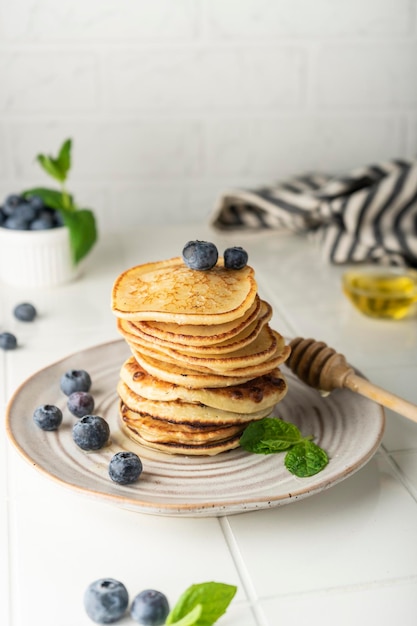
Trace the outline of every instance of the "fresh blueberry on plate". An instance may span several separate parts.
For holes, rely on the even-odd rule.
[[[224,266],[228,269],[234,269],[239,270],[246,266],[248,261],[248,255],[246,251],[241,247],[236,246],[228,248],[224,251]]]
[[[141,460],[135,453],[127,451],[123,451],[115,454],[111,459],[109,465],[109,476],[114,482],[125,485],[135,482],[139,477],[143,468]]]
[[[79,369],[72,369],[65,372],[61,378],[60,382],[60,386],[61,390],[64,394],[68,396],[77,391],[84,391],[89,392],[91,385],[91,378],[89,374],[85,370]]]
[[[74,442],[82,449],[86,451],[99,450],[107,443],[110,435],[110,429],[108,424],[102,417],[94,415],[88,415],[81,418],[78,422],[74,424],[72,432]]]
[[[215,245],[210,242],[195,240],[197,241],[190,241],[184,246],[182,254],[183,261],[190,269],[199,270],[208,270],[212,268],[216,265],[218,258],[218,251]]]
[[[63,416],[62,412],[58,407],[54,405],[45,404],[40,406],[35,410],[33,415],[33,419],[36,425],[43,430],[48,431],[53,431],[58,429],[62,422]]]
[[[81,418],[87,415],[91,415],[94,409],[95,403],[94,398],[89,392],[79,391],[74,391],[68,398],[67,402],[67,406],[71,414],[78,418]]]
[[[30,303],[25,302],[17,305],[16,306],[13,311],[14,317],[20,321],[29,322],[34,320],[37,314],[36,308]]]
[[[129,601],[127,589],[121,582],[111,578],[103,578],[95,581],[90,584],[85,591],[84,596],[84,606],[88,616],[95,622],[101,624],[109,624],[117,621],[125,614]]]
[[[156,590],[150,589],[146,589],[135,596],[131,606],[130,613],[131,616],[136,622],[145,626],[159,626],[165,623],[165,621],[169,613],[169,605],[166,596],[162,593]]]

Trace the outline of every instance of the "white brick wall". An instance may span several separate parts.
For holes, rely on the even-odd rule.
[[[221,191],[235,185],[254,186],[313,169],[336,172],[381,159],[416,156],[417,148],[417,0],[172,0],[0,0],[0,197],[29,186],[49,182],[33,159],[38,152],[54,152],[65,137],[74,138],[74,166],[69,185],[80,203],[95,208],[102,231],[154,222],[205,221]]]

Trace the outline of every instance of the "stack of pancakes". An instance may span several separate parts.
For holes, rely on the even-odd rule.
[[[122,273],[115,281],[112,292],[112,310],[116,316],[118,329],[130,347],[132,355],[121,367],[118,389],[122,429],[134,440],[143,445],[170,453],[212,455],[237,447],[243,430],[250,422],[268,416],[287,391],[287,385],[279,367],[289,356],[290,350],[281,335],[270,328],[271,306],[259,297],[253,269],[249,266],[237,270],[225,269],[222,257],[213,268],[207,271],[191,270],[178,258],[136,266]]]

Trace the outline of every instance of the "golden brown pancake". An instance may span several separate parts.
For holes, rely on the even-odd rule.
[[[152,357],[146,356],[137,351],[132,350],[134,356],[140,365],[148,372],[155,377],[165,381],[189,387],[197,388],[208,387],[225,387],[238,384],[269,373],[284,362],[288,358],[290,351],[289,347],[285,346],[281,352],[274,355],[268,360],[263,363],[244,368],[237,370],[232,370],[223,374],[197,372],[196,370],[158,360]]]
[[[141,265],[128,269],[117,278],[112,289],[112,310],[117,317],[136,321],[147,320],[181,324],[214,325],[236,320],[247,312],[255,301],[257,289],[253,270],[249,265],[240,270],[232,270],[224,268],[222,259],[209,271],[190,270],[179,256],[169,260]]]
[[[241,433],[232,436],[220,441],[216,441],[201,443],[189,443],[167,442],[155,441],[150,438],[146,438],[137,431],[134,426],[128,425],[121,419],[120,421],[122,430],[134,441],[139,444],[146,447],[161,451],[168,454],[196,455],[201,456],[205,455],[212,456],[219,454],[238,447]]]
[[[124,336],[133,351],[175,365],[184,364],[187,368],[204,373],[225,373],[242,368],[246,368],[263,363],[284,348],[285,340],[267,325],[262,327],[257,337],[248,345],[235,351],[222,354],[212,354],[201,356],[193,354],[186,354],[181,351],[145,343],[142,339],[136,338],[132,342],[132,336]]]
[[[226,341],[231,339],[240,333],[257,318],[260,313],[261,307],[261,301],[258,295],[256,295],[254,302],[250,308],[240,317],[235,320],[221,324],[206,325],[165,323],[161,322],[143,321],[129,322],[132,326],[146,336],[150,336],[155,340],[159,339],[167,342],[171,342],[175,345],[179,343],[189,346],[204,347]]]
[[[199,403],[226,411],[237,413],[252,413],[266,409],[280,402],[287,392],[287,386],[286,379],[278,368],[273,369],[270,373],[232,386],[213,388],[192,388],[164,381],[154,377],[142,368],[133,356],[124,362],[120,370],[120,377],[132,391],[144,398],[161,401],[171,401],[180,400],[190,403]]]
[[[259,316],[249,325],[238,334],[231,338],[215,344],[194,346],[184,343],[165,340],[145,333],[133,323],[127,320],[121,319],[117,319],[117,327],[120,333],[129,341],[151,347],[159,348],[163,351],[178,350],[182,353],[200,356],[211,354],[215,354],[219,355],[226,353],[233,352],[251,344],[259,335],[264,327],[272,316],[272,308],[269,304],[262,302]]]
[[[204,427],[219,428],[226,426],[247,423],[265,417],[271,413],[272,406],[248,413],[238,413],[212,407],[203,404],[186,402],[178,399],[174,400],[165,400],[163,401],[146,399],[132,391],[124,382],[120,380],[117,389],[118,394],[124,405],[136,413],[146,414],[155,418],[177,424],[185,424]]]
[[[145,413],[139,412],[135,412],[122,404],[120,408],[120,414],[123,421],[130,430],[135,430],[143,437],[150,440],[168,443],[172,442],[185,444],[194,443],[202,444],[215,441],[223,441],[230,437],[243,432],[245,425],[243,424],[230,425],[221,427],[199,427],[198,425],[186,424],[173,424],[166,420],[159,419]]]

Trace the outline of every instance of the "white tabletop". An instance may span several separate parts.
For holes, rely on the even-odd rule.
[[[269,626],[319,623],[323,626],[365,624],[415,626],[417,609],[417,424],[387,410],[385,435],[378,451],[360,471],[321,493],[287,505],[223,517],[171,517],[132,512],[62,487],[27,463],[8,442],[2,428],[0,442],[0,624],[11,626],[81,626],[93,624],[84,612],[82,597],[87,584],[98,578],[112,577],[123,581],[132,597],[146,587],[164,591],[172,605],[190,584],[214,580],[238,586],[237,593],[221,623],[225,626]],[[373,382],[417,404],[417,326],[415,318],[397,322],[372,320],[355,311],[340,290],[341,269],[321,260],[319,246],[307,238],[269,233],[265,235],[220,235],[200,225],[183,227],[143,229],[125,236],[103,237],[87,261],[85,273],[77,282],[56,289],[30,290],[1,286],[0,330],[16,333],[20,348],[0,354],[0,400],[4,410],[15,389],[37,370],[79,350],[118,338],[110,305],[110,292],[115,276],[131,265],[180,255],[183,245],[190,239],[210,239],[221,249],[230,245],[243,245],[249,253],[250,263],[255,269],[260,294],[274,306],[273,327],[285,336],[315,337],[345,354],[349,361]],[[29,300],[37,307],[39,317],[31,324],[16,321],[11,313],[15,303]],[[128,615],[121,623],[134,624]]]

